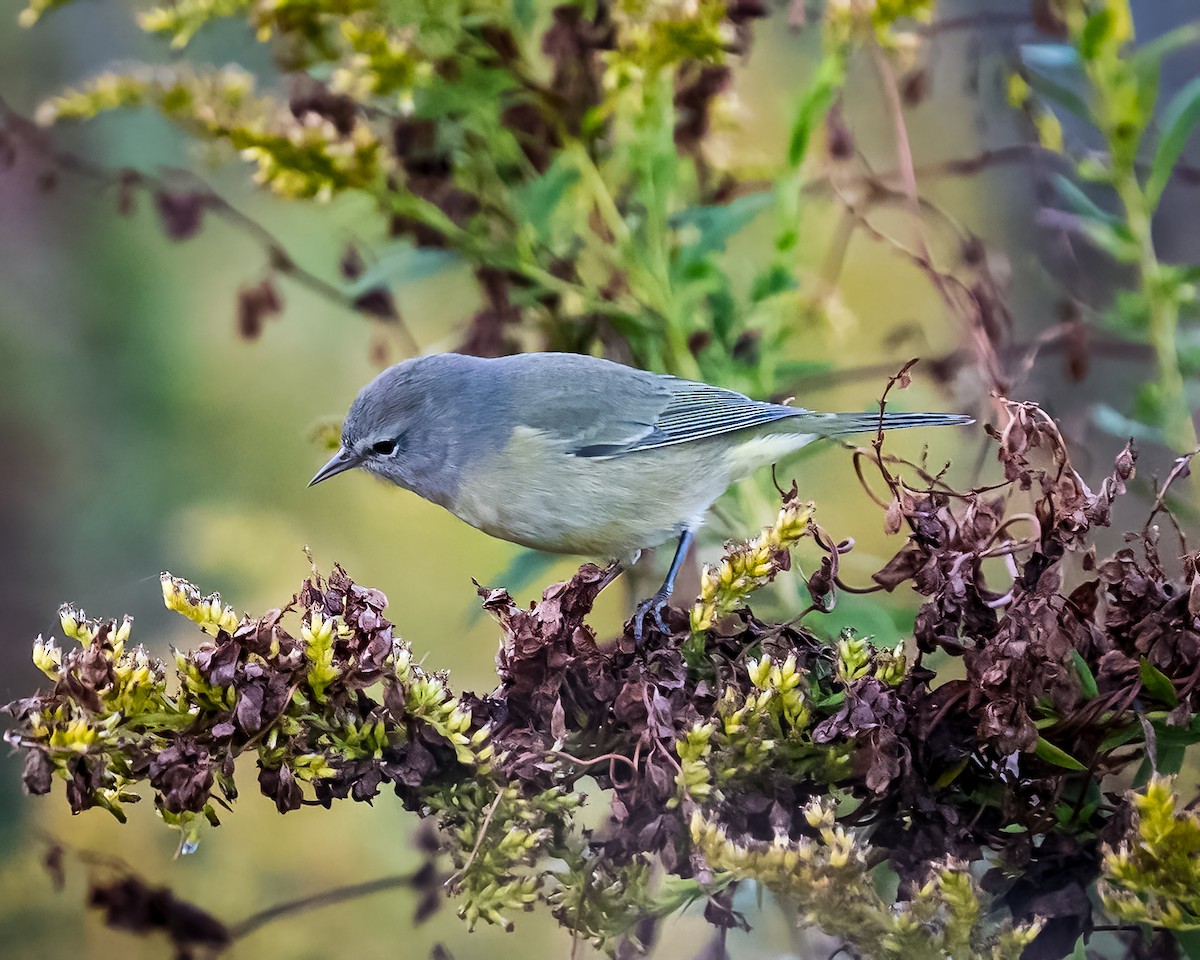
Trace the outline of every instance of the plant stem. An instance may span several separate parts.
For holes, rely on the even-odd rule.
[[[1155,251],[1152,234],[1152,218],[1146,196],[1133,170],[1119,174],[1114,185],[1124,208],[1127,225],[1141,251],[1138,266],[1141,293],[1146,305],[1150,340],[1155,352],[1163,413],[1163,433],[1167,444],[1179,454],[1198,447],[1196,429],[1187,400],[1177,350],[1178,304]]]

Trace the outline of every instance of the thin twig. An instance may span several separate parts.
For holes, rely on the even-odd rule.
[[[564,759],[584,767],[589,767],[605,761],[622,761],[628,765],[636,772],[637,768],[635,763],[624,755],[615,752],[603,754],[591,759],[580,758],[561,750],[552,750],[547,752],[556,757]]]
[[[281,903],[254,914],[229,928],[231,938],[235,941],[246,937],[268,924],[286,916],[334,905],[372,895],[379,892],[411,885],[416,874],[410,873],[339,887],[320,893]]]
[[[190,191],[203,208],[252,240],[263,250],[271,270],[288,277],[325,300],[377,322],[381,320],[379,314],[359,306],[354,296],[298,264],[279,239],[260,223],[236,207],[190,171],[178,171],[188,177]],[[136,188],[149,193],[168,192],[179,188],[164,178],[130,167],[110,169],[85,159],[77,154],[58,148],[34,122],[14,109],[0,96],[0,117],[6,130],[36,154],[56,168],[103,185],[120,189]],[[388,317],[387,323],[395,326],[406,351],[415,356],[420,353],[420,346],[401,316]]]
[[[1178,537],[1183,555],[1187,555],[1189,551],[1186,536],[1170,509],[1166,507],[1165,499],[1172,484],[1187,473],[1193,458],[1200,454],[1200,447],[1176,459],[1161,488],[1156,493],[1156,497],[1149,515],[1143,526],[1143,537],[1148,537],[1149,529],[1155,518],[1159,513],[1164,513],[1170,519]]]
[[[504,794],[504,787],[498,787],[496,797],[490,805],[483,820],[475,843],[469,855],[462,868],[455,872],[443,885],[450,890],[467,872],[476,858],[489,829],[491,822]]]

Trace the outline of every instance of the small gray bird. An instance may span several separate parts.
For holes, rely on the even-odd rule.
[[[880,413],[819,413],[796,407],[757,401],[727,389],[632,368],[607,360],[574,354],[538,353],[489,359],[447,353],[406,360],[385,370],[359,392],[343,424],[341,449],[313,476],[310,486],[358,466],[443,507],[461,519],[492,536],[543,551],[611,558],[628,567],[641,550],[680,538],[663,587],[638,606],[632,623],[639,642],[648,614],[666,632],[662,615],[682,561],[708,509],[732,483],[820,438],[877,430]],[[967,416],[933,413],[885,413],[881,423],[885,429],[971,423]]]

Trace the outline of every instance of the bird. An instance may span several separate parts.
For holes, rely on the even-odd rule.
[[[972,423],[969,416],[938,413],[821,413],[795,406],[755,400],[730,389],[640,369],[589,355],[546,352],[486,358],[448,352],[411,358],[385,369],[359,391],[343,423],[340,448],[309,482],[310,487],[357,467],[440,506],[488,535],[541,551],[610,559],[617,573],[635,563],[642,550],[676,540],[676,551],[660,589],[637,605],[631,624],[636,642],[641,643],[647,616],[666,634],[663,616],[683,560],[709,509],[731,484],[821,438],[901,428]]]

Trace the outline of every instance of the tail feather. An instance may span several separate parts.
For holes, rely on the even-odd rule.
[[[815,419],[813,425],[823,436],[836,436],[877,431],[881,425],[884,430],[892,430],[904,428],[971,424],[975,420],[967,415],[935,413],[882,413],[870,413],[844,413],[824,414]]]

